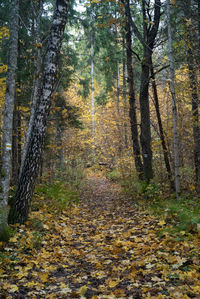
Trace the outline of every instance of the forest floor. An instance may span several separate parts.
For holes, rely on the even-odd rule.
[[[87,177],[87,183],[80,202],[77,206],[73,206],[57,214],[49,211],[45,203],[42,209],[32,212],[29,220],[25,226],[15,226],[16,232],[7,244],[1,244],[0,291],[0,298],[91,298],[95,299],[102,298],[186,298],[200,298],[200,277],[198,253],[200,243],[198,237],[192,239],[185,237],[177,239],[167,233],[159,238],[159,231],[166,225],[162,219],[157,219],[131,202],[120,191],[119,185],[108,180],[100,175],[92,174]]]

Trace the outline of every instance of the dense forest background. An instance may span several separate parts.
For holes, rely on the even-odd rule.
[[[131,192],[150,188],[162,190],[166,197],[175,196],[179,198],[190,195],[198,197],[200,188],[199,70],[200,58],[200,1],[169,1],[151,0],[131,1],[107,1],[103,0],[81,1],[56,1],[36,1],[0,1],[0,93],[2,158],[1,185],[2,210],[7,211],[8,197],[11,208],[9,218],[10,223],[26,221],[37,177],[39,182],[50,184],[61,179],[72,185],[80,185],[85,169],[100,170],[106,173],[111,179],[121,179],[125,188]],[[51,49],[50,42],[54,21],[57,15],[52,13],[59,9],[59,5],[67,5],[67,14],[63,18],[66,25],[62,40],[59,60],[54,63],[58,73],[53,74],[54,78],[50,81],[51,72],[45,77],[47,69],[51,62],[47,57]],[[42,102],[41,98],[44,93],[45,80],[52,86],[50,96]],[[41,111],[37,107],[45,110],[43,123],[33,123]],[[6,94],[10,87],[12,91],[12,102]],[[36,130],[37,126],[44,129],[42,135]],[[13,191],[9,196],[9,185]]]

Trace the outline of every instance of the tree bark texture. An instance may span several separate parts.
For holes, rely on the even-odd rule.
[[[195,49],[188,45],[187,48],[187,62],[189,71],[189,75],[191,91],[192,117],[193,115],[193,128],[194,150],[194,161],[195,175],[196,189],[197,193],[200,193],[200,136],[199,113],[199,109],[198,86],[198,81],[196,77],[196,71],[198,72],[197,68],[195,66]],[[191,0],[186,0],[188,1],[183,1],[184,14],[186,19],[192,19],[191,8]],[[190,25],[185,26],[187,40],[190,44],[190,42],[195,40],[195,37],[192,25],[188,24]],[[198,6],[198,12],[200,15],[200,6],[199,1]],[[200,49],[198,49],[197,52],[197,58],[199,57],[198,52],[199,54]],[[199,22],[198,26],[199,24],[200,26],[200,20]]]
[[[55,87],[56,78],[58,61],[62,42],[62,39],[66,23],[69,1],[67,0],[57,0],[51,29],[44,62],[44,67],[42,80],[42,84],[38,101],[32,129],[24,164],[17,188],[16,194],[9,214],[9,222],[14,223],[18,222],[23,224],[27,219],[31,200],[34,189],[36,178],[37,177],[40,165],[46,132],[47,120],[50,108],[52,95]]]
[[[124,142],[126,150],[128,147],[128,139],[127,124],[126,119],[127,103],[127,94],[126,77],[126,61],[125,44],[125,40],[123,36],[123,91],[124,113]]]
[[[23,152],[22,157],[22,161],[21,161],[19,177],[21,176],[23,167],[24,165],[26,155],[33,125],[35,115],[39,89],[40,79],[40,74],[42,62],[41,51],[40,25],[43,9],[43,0],[39,0],[38,2],[38,6],[37,10],[39,11],[37,15],[36,10],[37,9],[34,9],[32,1],[31,0],[33,10],[36,18],[35,19],[36,24],[35,37],[35,42],[38,46],[37,47],[37,56],[35,70],[33,84],[33,88],[31,98],[32,107],[31,108],[30,118],[27,131],[26,134],[26,138]]]
[[[12,158],[12,138],[13,118],[13,114],[15,98],[16,80],[17,59],[18,53],[18,35],[19,13],[19,0],[10,1],[10,31],[8,61],[8,66],[6,82],[6,89],[5,102],[4,113],[3,136],[3,146],[2,159],[1,178],[0,201],[0,239],[2,240],[8,238],[7,229],[7,218],[8,202],[8,198],[10,183],[11,176]]]
[[[146,8],[146,1],[144,0],[142,1],[143,21],[143,38],[144,42],[143,47],[144,54],[143,54],[141,75],[140,94],[139,101],[140,99],[141,123],[141,132],[140,139],[142,150],[143,161],[144,169],[144,177],[147,182],[153,178],[152,156],[151,141],[150,113],[149,104],[149,90],[150,74],[152,58],[153,51],[155,39],[158,31],[160,19],[160,7],[161,5],[160,0],[155,0],[154,5],[154,16],[153,25],[147,25]]]
[[[167,0],[167,14],[168,34],[169,51],[170,69],[170,84],[172,99],[172,103],[173,123],[173,136],[174,156],[174,160],[175,180],[176,195],[178,199],[179,198],[180,190],[181,190],[180,185],[180,180],[179,159],[179,149],[178,128],[178,119],[177,108],[175,90],[175,78],[174,59],[173,54],[172,33],[171,27],[170,12],[170,0]]]
[[[135,163],[136,170],[139,178],[142,179],[143,175],[143,167],[141,159],[141,155],[138,137],[138,127],[136,109],[136,101],[134,89],[134,79],[133,75],[132,58],[132,52],[131,48],[132,44],[131,31],[130,25],[128,17],[128,11],[126,10],[130,10],[129,1],[130,0],[127,0],[125,8],[126,8],[125,12],[126,16],[126,43],[127,65],[128,81],[129,95],[129,112],[131,127],[131,131],[133,143],[133,148]]]
[[[16,99],[14,104],[13,119],[13,125],[12,142],[12,174],[11,183],[12,185],[16,185],[17,184],[18,172],[18,136],[17,132],[18,128],[17,119],[17,103]]]
[[[92,26],[91,37],[91,41],[90,58],[90,64],[91,70],[90,68],[91,82],[91,128],[92,146],[92,159],[94,163],[95,157],[95,107],[94,90],[94,36],[93,19],[92,21],[91,19]],[[92,17],[90,18],[92,19]]]
[[[159,103],[157,88],[156,84],[154,71],[153,66],[153,64],[151,64],[151,72],[152,84],[154,103],[158,124],[159,129],[159,133],[161,141],[165,165],[167,171],[168,179],[170,183],[170,187],[172,191],[175,189],[173,177],[170,164],[168,150],[167,145],[165,139],[164,131],[161,118]]]
[[[141,122],[141,129],[140,140],[142,151],[143,163],[144,179],[148,182],[153,176],[152,160],[151,139],[150,120],[149,97],[149,88],[150,74],[151,62],[155,40],[158,31],[160,20],[160,10],[161,4],[160,0],[155,0],[154,5],[154,17],[153,21],[147,26],[146,7],[146,1],[142,0],[143,26],[143,36],[142,36],[132,18],[130,11],[128,8],[128,1],[123,1],[129,22],[130,23],[134,33],[142,45],[144,54],[143,54],[141,74],[140,92],[140,96],[139,98],[140,102]]]

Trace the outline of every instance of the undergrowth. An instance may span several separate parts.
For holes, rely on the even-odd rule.
[[[78,160],[75,161],[73,161],[73,165],[68,162],[63,169],[58,169],[54,177],[52,176],[50,180],[45,174],[41,183],[36,185],[36,186],[32,203],[32,210],[39,210],[45,204],[50,213],[51,211],[60,213],[69,206],[73,204],[77,204],[79,201],[79,195],[84,186],[85,172],[84,172],[82,163]]]
[[[40,208],[40,205],[45,203],[47,205],[47,209],[50,211],[55,211],[60,212],[66,208],[68,206],[74,203],[77,204],[79,201],[79,195],[77,189],[72,185],[70,186],[69,184],[62,181],[56,181],[53,183],[46,183],[40,184],[36,186],[35,191],[34,197],[32,205],[32,210],[36,210]]]
[[[163,223],[167,226],[164,225],[160,233],[181,234],[182,236],[192,234],[200,233],[200,201],[198,197],[194,194],[190,193],[182,195],[178,201],[175,194],[170,194],[165,184],[153,182],[149,184],[145,182],[138,181],[135,177],[129,176],[131,177],[121,178],[120,183],[122,187],[123,192],[130,196],[131,199],[142,209],[147,210],[154,215],[159,217],[163,219]]]

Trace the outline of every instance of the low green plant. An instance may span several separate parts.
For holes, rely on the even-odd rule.
[[[159,198],[161,197],[163,192],[162,193],[161,185],[158,183],[152,182],[148,183],[145,181],[140,181],[133,176],[128,176],[130,177],[123,178],[121,181],[121,185],[125,193],[131,196],[134,200],[143,199],[154,199]]]
[[[183,196],[177,201],[175,194],[169,195],[160,183],[153,182],[153,181],[148,184],[143,181],[138,181],[134,176],[130,176],[120,181],[124,192],[130,196],[134,201],[144,209],[146,209],[153,214],[162,218],[164,218],[169,227],[161,229],[161,234],[167,232],[173,234],[178,234],[180,238],[180,236],[184,236],[189,234],[193,234],[199,231],[200,223],[200,202],[198,198],[191,194]]]
[[[75,188],[74,186],[71,186],[62,181],[57,181],[52,184],[46,184],[38,185],[36,188],[35,193],[35,197],[37,197],[37,200],[42,198],[42,200],[48,201],[48,205],[47,205],[49,209],[54,209],[60,212],[68,206],[73,203],[77,204],[79,202],[79,198],[78,193]],[[39,207],[38,203],[36,201],[36,205],[34,205],[35,201],[33,201],[33,209],[38,209]]]
[[[106,173],[106,177],[113,181],[119,181],[121,179],[121,175],[120,172],[114,169],[114,170],[111,171]]]
[[[37,231],[33,233],[33,237],[32,240],[33,248],[38,249],[42,247],[43,235],[43,233],[38,231]]]
[[[200,203],[198,199],[194,197],[188,196],[187,197],[183,197],[178,200],[174,198],[162,199],[153,200],[148,206],[152,212],[156,215],[163,216],[167,224],[170,224],[171,228],[170,227],[169,232],[174,233],[196,233],[198,230],[198,226],[200,223]]]

